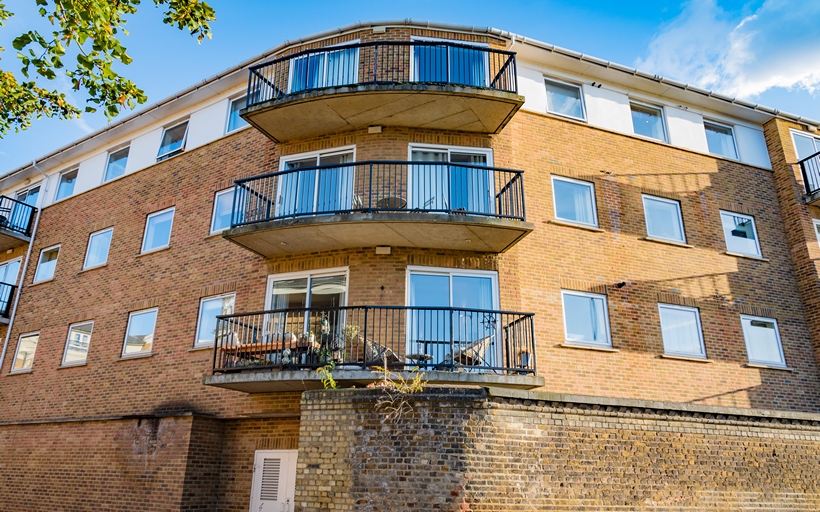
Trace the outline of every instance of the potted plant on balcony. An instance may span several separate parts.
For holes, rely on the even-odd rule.
[[[519,368],[530,368],[531,356],[530,349],[526,347],[520,350],[518,354],[519,362]]]

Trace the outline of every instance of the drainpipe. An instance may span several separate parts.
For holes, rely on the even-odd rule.
[[[0,354],[0,371],[2,370],[15,317],[18,304],[23,287],[23,283],[29,263],[33,244],[37,230],[42,209],[38,207],[30,238],[30,240],[19,278],[19,283],[12,307],[7,328],[7,332],[4,341],[2,351]],[[44,177],[41,197],[45,199],[47,190],[48,176],[37,166],[36,161],[32,161],[32,166]]]

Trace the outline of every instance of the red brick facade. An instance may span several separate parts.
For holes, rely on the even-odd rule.
[[[752,409],[820,413],[820,327],[817,259],[820,254],[811,223],[817,209],[803,205],[787,123],[775,119],[765,127],[773,171],[601,129],[555,116],[520,111],[498,136],[386,127],[378,134],[362,130],[276,145],[255,129],[246,129],[43,209],[0,377],[0,471],[8,477],[0,486],[0,510],[246,510],[255,449],[300,448],[303,395],[299,392],[245,394],[203,385],[203,377],[212,373],[213,349],[193,350],[201,297],[235,291],[237,312],[263,309],[268,274],[339,267],[349,267],[348,304],[405,305],[408,265],[497,271],[501,309],[535,312],[538,372],[547,392]],[[240,178],[278,171],[280,156],[355,145],[357,160],[406,160],[412,143],[492,148],[495,166],[525,171],[527,219],[536,229],[506,253],[499,254],[393,247],[390,255],[376,255],[373,246],[266,259],[209,232],[215,193]],[[593,291],[607,295],[613,351],[564,348],[561,289]],[[657,308],[659,302],[699,307],[707,358],[706,362],[665,358]],[[599,229],[591,230],[554,223],[551,176],[569,176],[594,183]],[[749,367],[740,318],[741,313],[777,318],[788,370]],[[688,246],[664,244],[646,240],[642,193],[680,201]],[[764,260],[727,255],[719,210],[753,214]],[[153,347],[149,358],[121,359],[129,313],[148,307],[159,308]],[[176,207],[169,249],[139,255],[147,214],[172,206]],[[70,323],[95,321],[86,365],[60,369]],[[82,272],[89,234],[112,226],[114,230],[107,266]],[[35,331],[41,335],[31,372],[9,375],[20,335]],[[32,285],[39,250],[61,244],[55,279]],[[409,29],[380,36],[365,31],[321,42],[334,45],[352,39],[451,37],[445,33]],[[33,482],[49,481],[49,493],[39,492]],[[25,247],[0,257],[5,260],[25,255]],[[500,39],[469,36],[502,48]],[[78,480],[88,492],[75,493]],[[640,436],[627,442],[639,446]]]

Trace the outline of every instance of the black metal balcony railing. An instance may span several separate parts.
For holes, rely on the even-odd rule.
[[[284,309],[251,313],[218,316],[215,332],[214,373],[221,373],[246,369],[312,369],[331,364],[340,368],[357,369],[388,366],[393,369],[412,369],[416,367],[436,371],[468,371],[490,373],[536,374],[533,314],[479,309],[390,306],[349,306],[345,307]]]
[[[810,195],[820,191],[820,151],[798,162],[801,169],[807,194]]]
[[[525,220],[523,172],[461,163],[431,162],[367,161],[292,169],[235,181],[232,227],[273,220],[331,214],[379,212],[410,212],[456,214],[519,220]]]
[[[11,305],[13,301],[17,286],[5,283],[0,283],[0,318],[10,318]]]
[[[287,95],[331,87],[376,84],[432,84],[455,85],[517,93],[515,53],[486,47],[446,42],[368,42],[306,50],[251,67],[246,106],[250,106],[281,98]]]
[[[0,228],[10,230],[30,237],[36,210],[35,208],[23,202],[4,196],[0,196]]]

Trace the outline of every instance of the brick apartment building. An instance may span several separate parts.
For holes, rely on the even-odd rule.
[[[818,123],[498,30],[404,21],[356,24],[284,44],[0,177],[0,312],[4,339],[0,364],[0,510],[149,510],[256,511],[539,510],[820,509],[820,266],[820,140]],[[390,416],[382,391],[363,387],[382,377],[373,367],[386,365],[400,376],[418,366],[428,383],[400,416]],[[324,390],[315,369],[330,364],[341,389]]]

